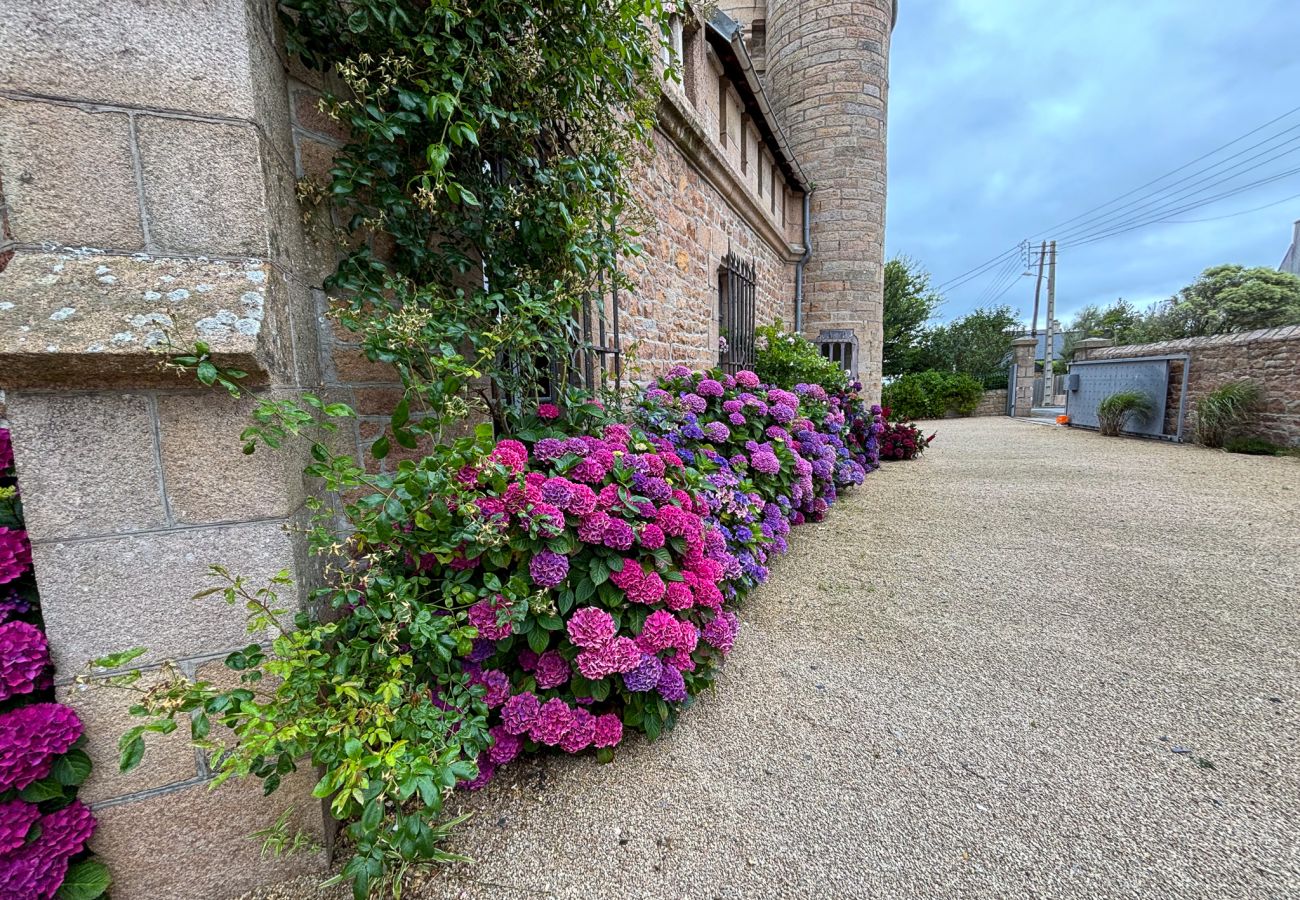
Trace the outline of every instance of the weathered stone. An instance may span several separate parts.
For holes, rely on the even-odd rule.
[[[28,243],[51,242],[75,246],[83,245],[137,251],[145,246],[130,144],[130,121],[125,113],[90,113],[64,105],[0,99],[0,175],[8,208],[9,227],[15,240]],[[3,33],[9,13],[0,17],[0,46],[9,49]],[[1,72],[0,83],[8,83]]]
[[[214,653],[247,645],[251,638],[245,630],[246,612],[241,606],[229,607],[218,597],[191,599],[195,593],[219,583],[207,575],[208,565],[221,563],[259,587],[281,570],[294,570],[295,554],[290,539],[278,522],[197,528],[71,542],[34,544],[33,555],[44,618],[55,663],[61,673],[77,672],[91,659],[140,645],[150,651],[138,661],[142,664]],[[282,604],[291,609],[298,601],[291,591]]]
[[[204,4],[160,3],[149,0],[120,0],[106,4],[77,0],[7,3],[0,24],[0,83],[10,90],[42,95],[207,114],[253,117],[254,92],[249,70],[249,24],[245,0],[208,0]]]
[[[160,357],[153,351],[170,341],[183,349],[203,340],[222,364],[253,373],[253,381],[275,369],[285,354],[272,345],[264,325],[269,296],[279,283],[269,266],[254,259],[235,262],[69,251],[40,253],[19,251],[0,277],[0,386],[101,387],[107,384],[178,384],[177,375],[160,370]]]
[[[143,116],[136,119],[146,209],[152,243],[166,251],[217,255],[265,257],[270,251],[267,223],[267,196],[257,129],[251,125],[222,124]]]
[[[201,784],[138,801],[97,808],[98,827],[91,843],[92,851],[112,864],[114,900],[213,900],[236,896],[260,884],[325,870],[325,856],[322,850],[306,850],[283,856],[261,853],[262,839],[252,836],[253,832],[272,826],[285,809],[294,809],[288,823],[289,834],[302,832],[318,847],[324,843],[325,823],[320,803],[309,796],[316,777],[309,769],[286,776],[279,790],[264,798],[258,780],[227,781],[215,790]]]
[[[249,394],[236,402],[223,391],[194,394],[159,395],[158,400],[162,468],[170,511],[176,524],[202,524],[288,517],[302,502],[302,461],[294,443],[275,451],[261,444],[253,454],[243,454],[240,433],[252,423],[251,414],[261,397]]]
[[[148,720],[131,715],[129,709],[136,701],[135,689],[148,690],[163,681],[160,671],[151,671],[143,674],[131,687],[126,689],[104,685],[64,685],[57,690],[57,700],[73,707],[83,724],[87,741],[86,749],[93,764],[92,772],[79,791],[79,799],[91,804],[198,779],[199,773],[196,752],[190,741],[190,732],[187,721],[181,720],[177,729],[169,735],[151,734],[146,735],[146,753],[138,766],[130,772],[122,773],[119,766],[118,739],[129,729]]]
[[[10,417],[27,524],[33,539],[40,541],[163,527],[166,521],[154,440],[154,424],[150,398],[137,394],[91,394],[57,395],[17,392],[9,396]]]

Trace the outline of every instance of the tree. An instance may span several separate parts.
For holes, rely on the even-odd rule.
[[[925,325],[933,316],[943,301],[942,296],[931,287],[930,275],[917,261],[905,256],[897,256],[886,263],[884,275],[883,335],[883,374],[888,377],[915,370],[913,359],[925,335]]]
[[[916,355],[916,364],[927,369],[968,374],[988,384],[1005,377],[1013,337],[1019,325],[1018,316],[1010,307],[1002,306],[988,309],[980,308],[950,323],[930,329]]]
[[[1186,332],[1178,336],[1185,337],[1246,331],[1300,323],[1300,276],[1264,267],[1246,268],[1240,265],[1226,264],[1206,269],[1195,282],[1180,291],[1167,315],[1174,319],[1174,327]]]
[[[1062,349],[1062,356],[1066,361],[1070,359],[1079,340],[1094,337],[1107,337],[1117,344],[1139,343],[1147,340],[1146,316],[1132,304],[1121,298],[1109,306],[1102,308],[1095,304],[1086,305],[1076,313],[1066,329]]]

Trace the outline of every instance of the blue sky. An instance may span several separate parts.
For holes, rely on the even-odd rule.
[[[950,280],[1031,236],[1093,208],[1150,181],[1300,105],[1300,0],[1060,0],[1050,3],[1001,0],[902,0],[891,52],[886,253],[912,255],[930,270],[936,283]],[[1195,224],[1156,224],[1058,252],[1057,315],[1064,323],[1084,303],[1107,303],[1121,296],[1143,305],[1169,296],[1209,266],[1224,262],[1276,266],[1286,250],[1300,207],[1300,197],[1268,209]],[[1179,207],[1300,166],[1300,111],[1169,179],[1078,221],[1076,237],[1145,218],[1201,219],[1234,214],[1300,193],[1300,172],[1194,210],[1178,212]],[[1028,317],[1033,305],[1034,278],[1017,278],[1000,264],[985,274],[947,291],[940,319],[952,319],[989,302],[1006,283],[1001,300]],[[1278,138],[1201,175],[1196,171],[1274,135]],[[1197,194],[1218,171],[1239,177]],[[1143,197],[1187,176],[1192,178],[1154,197]],[[1271,162],[1255,154],[1296,150]]]

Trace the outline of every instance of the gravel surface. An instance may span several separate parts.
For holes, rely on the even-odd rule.
[[[826,523],[800,528],[794,548],[742,611],[742,632],[714,695],[706,696],[658,744],[632,741],[612,765],[561,757],[515,764],[466,805],[476,812],[455,843],[480,861],[428,876],[407,898],[521,898],[1299,897],[1300,878],[1300,461],[1236,455],[991,418],[937,423],[940,438],[921,461],[889,464],[836,506]],[[263,900],[315,895],[300,882],[255,895]]]

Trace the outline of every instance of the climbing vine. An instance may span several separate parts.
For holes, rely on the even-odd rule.
[[[645,150],[658,92],[654,67],[664,40],[664,12],[660,0],[601,0],[567,3],[376,0],[286,0],[282,5],[290,46],[309,66],[336,73],[345,88],[324,98],[323,110],[348,128],[351,137],[331,173],[330,196],[351,235],[367,238],[345,257],[328,285],[340,299],[338,314],[344,326],[360,334],[369,357],[398,367],[413,407],[442,419],[455,419],[485,405],[499,423],[517,423],[522,401],[538,394],[553,366],[563,373],[582,341],[575,322],[583,301],[601,288],[601,278],[617,278],[619,258],[637,250],[625,169]]]

